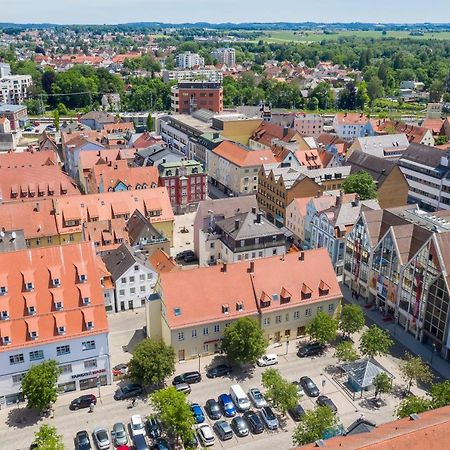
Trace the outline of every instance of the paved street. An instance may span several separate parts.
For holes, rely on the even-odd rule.
[[[7,426],[0,428],[0,441],[4,449],[26,449],[33,439],[33,434],[43,422],[52,423],[63,436],[68,449],[73,448],[73,437],[78,430],[85,429],[91,432],[96,425],[111,428],[116,421],[128,422],[132,414],[148,415],[152,412],[145,399],[139,399],[133,410],[127,409],[127,402],[116,402],[112,397],[116,388],[115,384],[101,388],[101,396],[93,414],[89,414],[87,410],[69,411],[68,407],[72,399],[81,394],[76,392],[60,396],[55,406],[54,418],[46,418],[38,422],[25,408],[8,408],[0,411],[0,418]],[[323,392],[331,398],[338,408],[340,420],[345,427],[362,415],[378,424],[392,420],[399,401],[396,397],[385,398],[387,405],[379,410],[369,409],[364,400],[358,399],[354,401],[341,389],[331,374],[325,371],[326,367],[336,363],[332,349],[323,357],[299,359],[296,355],[298,341],[291,341],[286,356],[286,344],[273,347],[270,351],[279,355],[279,363],[277,367],[287,380],[298,381],[302,375],[309,375],[319,387],[325,379]],[[110,316],[110,345],[112,365],[128,361],[131,355],[123,350],[124,345],[129,351],[143,337],[144,309],[139,309]],[[204,375],[202,383],[193,385],[189,400],[204,405],[208,398],[216,398],[222,393],[228,393],[232,384],[239,383],[246,391],[251,387],[261,387],[261,374],[264,369],[256,367],[249,372],[236,371],[228,378],[207,379]],[[289,448],[292,444],[292,432],[295,426],[291,418],[287,418],[281,431],[270,433],[266,432],[261,435],[233,439],[224,443],[217,440],[215,447],[257,449],[270,445],[280,449]],[[401,384],[398,372],[398,356],[388,356],[377,359],[396,377],[394,384]],[[186,362],[177,364],[176,373],[199,369],[199,360],[191,360]],[[200,371],[204,374],[209,365],[220,362],[221,356],[209,356],[200,359]],[[314,408],[314,400],[305,396],[300,403],[306,409]],[[26,416],[26,421],[20,424],[17,419]],[[98,395],[98,391],[95,389],[91,392]],[[422,393],[416,389],[415,393]]]

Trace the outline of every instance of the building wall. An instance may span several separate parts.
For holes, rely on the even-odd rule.
[[[287,206],[286,211],[286,228],[291,231],[294,235],[297,241],[302,242],[305,240],[305,219],[300,212],[297,207],[294,201]]]
[[[310,136],[317,137],[323,132],[324,120],[322,116],[315,114],[309,114],[303,115],[301,114],[295,117],[294,123],[294,127],[298,133],[299,133],[303,136]]]
[[[70,234],[65,234],[50,236],[36,238],[32,238],[26,239],[26,243],[28,248],[42,247],[45,246],[59,245],[70,244],[79,242],[83,241],[82,232],[75,232]]]
[[[62,392],[73,390],[82,390],[96,386],[97,377],[102,377],[100,380],[102,384],[111,384],[111,373],[108,337],[107,333],[94,335],[90,334],[76,339],[63,340],[47,344],[38,344],[33,346],[0,351],[0,405],[14,403],[20,391],[20,375],[26,372],[32,365],[37,364],[49,359],[56,360],[59,366],[71,365],[71,370],[63,373],[59,376],[58,385]],[[61,356],[57,356],[57,346],[70,345],[70,353]],[[16,364],[10,364],[10,356],[23,354],[24,362]],[[30,352],[36,352],[42,350],[44,358],[30,362]],[[95,341],[95,348],[90,350],[83,350],[83,342]],[[85,385],[90,378],[92,384]]]
[[[243,120],[223,121],[223,130],[220,131],[220,134],[224,137],[235,142],[240,143],[244,145],[248,145],[250,137],[253,133],[255,129],[259,127],[262,121],[261,119],[250,119],[248,120]]]
[[[380,206],[383,209],[402,206],[407,204],[408,194],[408,183],[398,166],[392,170],[378,189],[378,198]]]
[[[223,110],[223,88],[212,89],[212,88],[207,89],[197,88],[186,88],[174,87],[172,90],[172,110],[174,113],[185,114],[190,114],[199,109],[206,109],[220,114]]]

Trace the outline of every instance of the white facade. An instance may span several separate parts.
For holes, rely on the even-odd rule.
[[[115,312],[138,308],[144,306],[147,298],[153,292],[157,277],[157,273],[153,269],[142,264],[136,261],[134,265],[132,266],[116,280],[115,287]]]
[[[236,63],[236,53],[234,48],[220,48],[211,52],[211,56],[216,59],[219,63],[220,64],[224,64],[230,67],[235,65]]]
[[[303,136],[307,136],[318,137],[323,131],[324,124],[324,120],[322,116],[318,114],[298,114],[294,120],[294,129]]]
[[[183,70],[163,70],[163,82],[180,81],[200,81],[222,83],[223,79],[223,72],[218,70],[205,69],[199,68],[201,69]]]
[[[194,67],[195,66],[204,66],[204,58],[199,56],[198,54],[189,52],[185,52],[180,54],[176,56],[176,66],[181,69],[190,69]]]
[[[63,392],[92,389],[96,387],[98,382],[102,385],[111,384],[110,354],[108,340],[108,333],[94,334],[89,333],[84,336],[72,339],[54,341],[46,344],[36,343],[37,345],[15,348],[0,352],[0,405],[11,404],[15,403],[20,396],[22,376],[34,365],[50,359],[57,361],[62,372],[58,380],[58,389]]]
[[[32,83],[32,77],[29,75],[9,75],[1,78],[0,81],[0,103],[20,104],[28,98],[28,90]]]

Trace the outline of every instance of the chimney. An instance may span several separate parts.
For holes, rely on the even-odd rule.
[[[223,263],[223,265],[221,271],[225,273],[227,272],[227,263]]]
[[[289,127],[285,126],[283,128],[283,137],[286,137],[289,131]]]
[[[250,263],[248,271],[250,273],[254,273],[255,269],[254,261],[250,261]]]
[[[355,194],[355,198],[354,203],[353,201],[354,206],[358,206],[360,202],[360,196],[357,194]]]
[[[340,192],[336,199],[336,206],[341,206],[343,202],[343,199],[344,193],[341,189]]]
[[[298,259],[300,261],[304,261],[304,251],[301,251]]]
[[[162,161],[163,164],[166,163],[166,159],[164,157]]]
[[[260,212],[259,211],[256,215],[256,223],[261,223],[261,221],[262,213]]]
[[[238,230],[240,226],[240,221],[239,219],[235,219],[235,230]]]

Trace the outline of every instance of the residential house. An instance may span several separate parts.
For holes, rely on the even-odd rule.
[[[366,172],[370,174],[376,183],[377,193],[377,198],[382,208],[388,208],[402,206],[406,204],[408,200],[408,182],[399,163],[367,154],[359,151],[354,151],[347,160],[345,164],[351,167],[351,173]]]
[[[110,273],[115,289],[113,312],[118,312],[138,308],[144,306],[147,298],[153,291],[157,274],[147,259],[141,252],[137,252],[128,245],[124,243],[117,248],[103,253],[102,259],[107,269]]]
[[[290,253],[281,258],[277,256],[248,261],[199,268],[173,273],[161,273],[155,288],[155,294],[149,297],[146,307],[148,338],[163,339],[165,343],[172,346],[179,361],[219,352],[225,328],[241,316],[256,319],[270,343],[293,340],[304,335],[306,326],[320,310],[334,316],[340,302],[342,295],[326,249],[320,249],[304,252]]]
[[[266,150],[271,149],[275,142],[279,141],[286,142],[294,142],[298,144],[298,149],[308,150],[310,148],[299,132],[295,129],[287,127],[283,127],[269,122],[263,121],[253,132],[249,140],[249,147],[256,150]]]
[[[435,142],[432,131],[426,128],[415,125],[409,125],[399,121],[394,121],[386,119],[377,119],[379,120],[372,119],[371,121],[372,127],[377,135],[396,133],[401,133],[406,135],[410,144],[420,144],[430,146],[434,146]]]
[[[409,186],[408,197],[409,203],[417,203],[422,208],[432,211],[442,209],[450,209],[450,152],[419,144],[411,144],[401,157],[398,164],[406,179]]]
[[[258,173],[262,164],[275,164],[276,160],[271,150],[251,150],[247,147],[241,145],[230,141],[224,141],[210,153],[208,161],[208,175],[211,183],[227,194],[238,195],[256,194],[258,187]]]
[[[355,223],[359,216],[362,208],[367,209],[381,209],[377,200],[370,200],[360,201],[358,196],[351,202],[343,202],[344,195],[342,192],[336,199],[336,203],[327,209],[316,213],[311,225],[311,237],[309,242],[310,248],[324,248],[328,250],[331,259],[337,275],[341,277],[343,272],[345,239],[347,233]]]
[[[443,210],[430,214],[420,209],[415,205],[409,205],[401,208],[373,211],[361,211],[361,216],[347,235],[345,255],[343,280],[345,284],[364,299],[366,303],[374,305],[387,320],[393,320],[420,341],[428,345],[445,359],[450,361],[450,347],[448,339],[449,327],[449,283],[448,276],[450,264],[450,212]]]
[[[27,167],[37,167],[54,165],[58,164],[57,154],[53,151],[49,150],[44,150],[40,151],[30,151],[16,152],[0,153],[0,169],[17,169],[21,169]]]
[[[256,195],[248,195],[250,196],[236,197],[232,197],[220,199],[207,199],[199,203],[197,209],[193,224],[194,242],[194,252],[199,257],[200,253],[207,250],[199,247],[204,245],[200,241],[200,233],[211,228],[213,226],[214,222],[229,218],[239,213],[249,212],[257,208]]]
[[[0,104],[4,103],[16,105],[21,105],[24,101],[28,99],[30,89],[32,85],[32,79],[31,75],[7,75],[0,78]]]
[[[368,116],[362,113],[339,113],[335,115],[333,122],[334,131],[339,138],[347,140],[351,140],[358,137],[371,136],[375,134]]]
[[[111,383],[110,354],[108,340],[108,324],[104,305],[102,280],[92,243],[79,243],[71,245],[21,250],[9,253],[0,259],[0,296],[2,302],[0,328],[0,401],[2,405],[14,404],[24,397],[21,392],[21,381],[25,373],[34,365],[47,360],[55,360],[61,370],[57,382],[57,387],[60,392],[91,390],[97,386]]]
[[[182,160],[177,162],[163,162],[159,164],[157,169],[153,168],[159,172],[159,182],[160,186],[165,186],[169,195],[172,207],[175,213],[180,214],[194,211],[199,202],[207,198],[208,189],[207,180],[207,174],[199,162],[192,160]]]
[[[318,114],[298,113],[295,117],[293,127],[298,132],[303,136],[307,136],[318,137],[323,131],[324,123],[324,119],[322,115]]]
[[[194,81],[190,82],[178,82],[177,85],[171,87],[171,109],[174,114],[191,114],[196,111],[204,109],[215,113],[219,113],[223,112],[223,88],[221,83],[206,82],[200,81]]]
[[[409,142],[406,135],[404,134],[391,134],[356,138],[352,145],[350,147],[346,155],[347,159],[355,150],[366,154],[380,158],[398,159],[409,146]]]
[[[92,130],[101,131],[107,125],[115,124],[119,121],[115,116],[107,112],[101,111],[91,111],[80,117],[79,122],[80,124],[88,126]]]
[[[277,255],[285,255],[287,248],[287,240],[284,231],[278,228],[266,219],[255,207],[249,212],[241,212],[225,219],[217,220],[211,219],[208,228],[202,229],[199,234],[199,264],[203,266],[220,262],[229,263],[244,260],[254,260],[260,258]]]
[[[24,105],[9,104],[11,103],[2,104],[0,103],[0,117],[5,117],[9,120],[10,124],[11,131],[16,132],[20,130],[25,125],[28,120],[28,116],[27,107]]]

